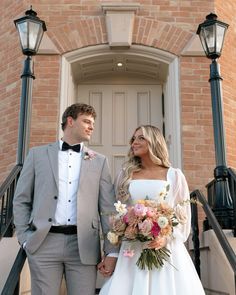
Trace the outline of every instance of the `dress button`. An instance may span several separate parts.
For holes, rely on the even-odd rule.
[[[48,221],[51,222],[52,222],[52,218],[49,218]]]
[[[68,200],[68,202],[71,202],[71,200]]]
[[[70,219],[67,220],[70,221]]]

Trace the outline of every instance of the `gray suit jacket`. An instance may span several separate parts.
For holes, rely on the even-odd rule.
[[[34,253],[40,246],[46,237],[53,222],[57,203],[58,189],[58,160],[59,142],[48,145],[32,148],[26,158],[17,186],[13,202],[14,221],[17,235],[20,245],[26,242],[26,248],[29,253]],[[113,187],[106,159],[103,155],[96,153],[94,159],[84,159],[84,153],[89,150],[84,146],[82,153],[80,176],[77,197],[77,216],[78,238],[78,244],[80,256],[82,263],[87,264],[94,265],[98,263],[100,259],[100,219],[104,236],[104,250],[105,254],[118,251],[118,249],[111,245],[106,238],[106,234],[109,229],[109,224],[107,212],[114,211],[114,205],[115,199]]]

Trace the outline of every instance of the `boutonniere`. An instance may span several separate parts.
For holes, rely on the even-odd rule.
[[[97,155],[93,152],[91,151],[88,151],[84,152],[84,158],[83,156],[84,160],[91,160],[95,158],[96,156]]]

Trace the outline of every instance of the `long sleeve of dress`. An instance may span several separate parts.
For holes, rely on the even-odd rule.
[[[180,169],[175,169],[175,174],[173,187],[174,201],[174,206],[177,210],[179,214],[182,218],[184,222],[181,224],[180,222],[174,229],[174,230],[173,234],[174,238],[179,239],[184,243],[187,239],[190,233],[191,225],[191,216],[190,197],[189,190],[186,179],[184,175],[181,171]]]

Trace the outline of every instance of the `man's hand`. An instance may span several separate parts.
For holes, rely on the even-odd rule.
[[[146,247],[148,249],[153,249],[157,250],[166,246],[167,242],[167,239],[164,237],[159,237],[154,240],[148,243]]]
[[[99,263],[97,267],[99,271],[104,277],[108,277],[111,276],[114,271],[116,265],[117,259],[117,257],[113,257],[108,256],[104,257],[102,261]]]

